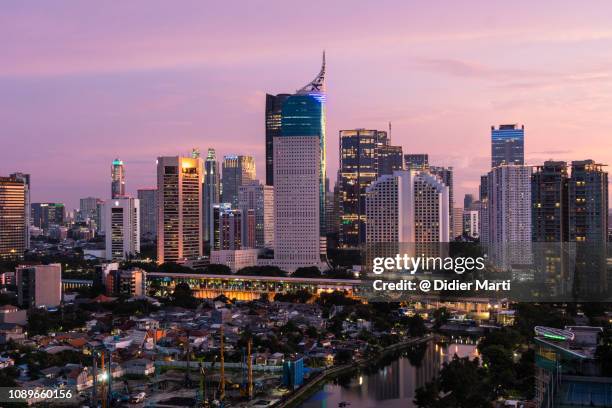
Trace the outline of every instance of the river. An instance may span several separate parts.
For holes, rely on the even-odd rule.
[[[325,384],[321,389],[299,406],[303,408],[337,408],[341,402],[351,403],[344,408],[372,408],[376,407],[397,408],[414,408],[413,400],[416,389],[431,381],[440,369],[443,363],[451,359],[455,355],[473,358],[478,356],[475,342],[469,339],[460,338],[446,344],[430,342],[415,346],[400,353],[386,357],[375,366],[360,371],[337,379],[333,382]]]

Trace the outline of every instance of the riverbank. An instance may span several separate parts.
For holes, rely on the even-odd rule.
[[[320,389],[320,386],[334,378],[368,366],[374,364],[388,354],[413,345],[425,343],[434,339],[436,335],[430,334],[429,335],[394,344],[385,348],[375,356],[364,359],[357,360],[347,364],[330,368],[321,372],[308,382],[292,393],[286,398],[278,402],[274,407],[277,408],[289,408],[295,406],[309,397],[315,392]]]

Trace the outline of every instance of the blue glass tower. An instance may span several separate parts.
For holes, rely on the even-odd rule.
[[[320,166],[319,184],[320,206],[320,223],[324,227],[325,219],[325,203],[326,157],[326,141],[325,132],[326,126],[325,103],[326,99],[324,79],[325,79],[325,54],[323,54],[323,60],[321,70],[314,80],[295,93],[286,98],[282,105],[280,137],[305,136],[314,136],[319,138],[321,155]],[[324,231],[323,227],[320,231]]]
[[[501,125],[496,129],[492,125],[491,130],[492,168],[496,167],[502,164],[511,164],[524,165],[524,126],[519,127],[515,124]]]

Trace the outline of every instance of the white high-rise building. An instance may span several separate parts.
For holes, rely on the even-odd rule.
[[[306,266],[317,266],[321,265],[320,244],[320,210],[319,206],[320,196],[320,172],[321,150],[319,137],[311,136],[274,137],[274,211],[275,215],[274,230],[274,264],[283,269],[292,272],[299,267]]]
[[[449,189],[438,177],[426,171],[408,170],[402,170],[381,177],[372,183],[366,190],[366,242],[370,244],[379,243],[436,243],[449,241],[450,222],[449,199]]]
[[[507,269],[516,264],[531,264],[531,254],[529,247],[531,240],[531,177],[532,167],[523,165],[502,165],[492,169],[487,175],[488,221],[487,226],[488,230],[487,237],[492,259],[497,266]]]
[[[479,210],[475,209],[471,209],[469,210],[464,210],[463,215],[463,226],[464,230],[469,237],[474,238],[478,238],[479,236],[480,223],[479,220]]]
[[[274,187],[262,184],[258,181],[254,181],[248,184],[240,186],[239,189],[238,208],[242,211],[244,215],[248,214],[248,210],[254,210],[255,216],[255,243],[245,242],[245,247],[258,248],[273,248],[274,238]],[[246,230],[242,236],[248,237]],[[249,225],[245,221],[244,226]]]
[[[198,157],[159,157],[157,161],[157,170],[158,226],[157,231],[158,263],[171,262],[180,262],[196,260],[203,255],[202,191],[203,171],[203,160]]]
[[[108,260],[121,260],[140,252],[140,204],[138,199],[126,197],[105,200],[103,207],[105,226],[105,240],[106,244],[105,257]]]

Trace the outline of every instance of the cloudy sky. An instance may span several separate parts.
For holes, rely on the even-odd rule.
[[[208,1],[141,1],[89,2],[75,1],[27,2],[8,0],[0,9],[0,176],[17,170],[32,173],[33,201],[61,201],[74,208],[82,196],[110,196],[110,162],[117,156],[126,162],[128,191],[155,185],[155,157],[189,152],[192,147],[217,149],[218,155],[233,153],[255,155],[259,179],[264,179],[264,93],[292,92],[309,82],[319,70],[322,49],[326,49],[328,66],[328,173],[333,179],[338,161],[338,130],[359,127],[385,129],[391,120],[394,144],[403,144],[404,152],[429,153],[431,163],[455,167],[457,198],[476,190],[479,178],[490,163],[490,125],[519,122],[526,127],[526,159],[532,165],[548,159],[568,160],[589,158],[612,164],[612,4],[608,1],[575,2],[555,1],[532,2],[444,1],[437,2],[313,0],[306,2],[259,0],[228,2]]]

